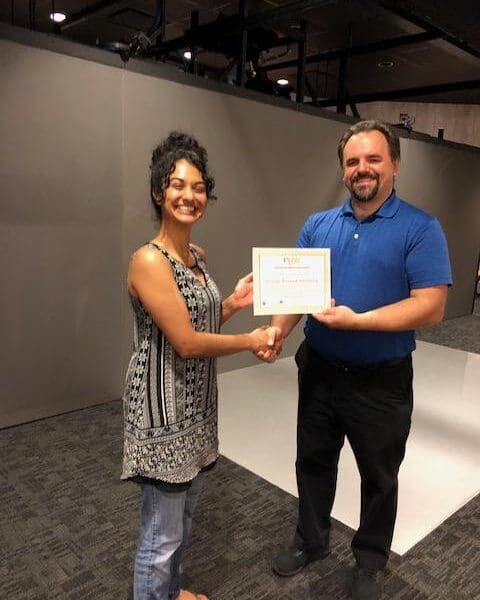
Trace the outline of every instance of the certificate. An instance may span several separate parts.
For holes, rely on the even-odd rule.
[[[306,314],[320,312],[331,304],[330,248],[253,248],[252,256],[253,262],[254,315],[293,314]]]

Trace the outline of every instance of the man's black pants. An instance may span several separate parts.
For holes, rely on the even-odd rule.
[[[388,559],[397,511],[398,470],[405,454],[405,445],[409,433],[413,403],[411,356],[391,363],[369,367],[344,367],[324,361],[304,341],[295,356],[299,372],[299,400],[297,434],[297,456],[296,467],[299,498],[299,518],[295,542],[313,556],[320,554],[329,545],[330,515],[335,495],[339,455],[346,435],[353,450],[361,478],[361,507],[360,526],[352,541],[352,550],[358,565],[363,568],[384,569]]]

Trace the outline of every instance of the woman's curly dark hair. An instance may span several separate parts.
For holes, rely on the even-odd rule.
[[[207,198],[209,201],[217,199],[212,193],[215,185],[214,179],[210,174],[208,170],[208,158],[206,149],[198,143],[194,137],[177,131],[172,131],[154,150],[152,154],[152,159],[150,167],[151,173],[150,181],[151,199],[157,215],[161,220],[161,207],[157,199],[163,199],[164,193],[170,182],[170,177],[174,170],[178,160],[185,159],[199,170],[205,183]]]

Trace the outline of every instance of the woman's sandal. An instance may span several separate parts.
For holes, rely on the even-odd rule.
[[[206,596],[202,594],[196,594],[192,592],[185,590],[181,590],[179,595],[177,596],[176,600],[208,600],[207,596]]]

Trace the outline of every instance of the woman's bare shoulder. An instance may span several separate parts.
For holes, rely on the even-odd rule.
[[[168,266],[168,262],[166,258],[160,250],[152,244],[145,244],[136,250],[130,257],[130,268],[139,269],[141,270],[162,265]]]

